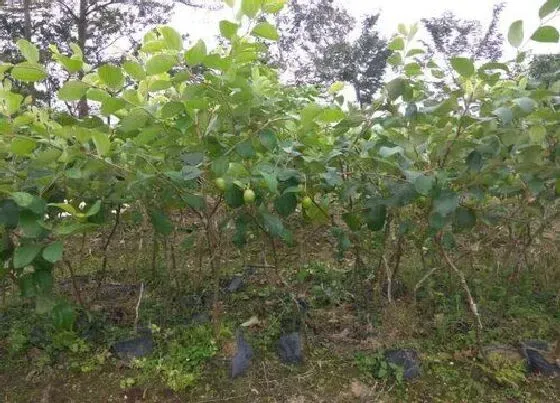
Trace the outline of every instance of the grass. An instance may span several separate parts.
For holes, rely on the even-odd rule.
[[[449,402],[560,401],[559,379],[546,379],[526,374],[525,369],[510,363],[482,361],[475,353],[475,334],[460,285],[450,273],[442,272],[429,279],[414,297],[412,291],[422,274],[414,259],[404,260],[399,294],[394,304],[388,304],[379,289],[381,282],[368,267],[354,268],[351,260],[333,262],[320,250],[313,251],[314,260],[307,264],[289,256],[294,250],[281,250],[287,268],[280,273],[286,285],[278,284],[268,269],[246,270],[233,260],[223,272],[222,286],[234,275],[243,275],[244,287],[236,293],[222,292],[220,306],[211,306],[212,287],[199,271],[192,272],[193,282],[183,278],[171,283],[168,278],[178,275],[169,268],[162,269],[147,286],[140,308],[139,324],[155,329],[155,351],[151,356],[126,366],[109,353],[112,343],[133,336],[135,298],[118,308],[129,312],[116,317],[109,303],[93,311],[78,310],[73,328],[64,330],[56,327],[51,317],[35,313],[30,302],[10,294],[0,312],[0,370],[1,398],[10,402],[47,401],[78,401],[97,402],[135,400],[159,402],[174,401],[291,402],[410,401]],[[509,282],[505,272],[497,275],[488,269],[482,281],[470,283],[481,310],[484,324],[483,343],[516,343],[529,339],[555,340],[560,322],[558,295],[554,283],[528,272]],[[395,348],[413,348],[420,353],[423,375],[414,382],[399,381],[398,370],[384,365],[382,351]],[[229,375],[229,361],[235,349],[235,330],[255,315],[259,322],[243,330],[256,356],[247,374],[233,381]],[[305,362],[298,367],[281,364],[276,355],[276,344],[280,334],[300,329],[305,337]],[[114,260],[124,267],[131,265],[125,258],[132,252],[124,245],[113,250]],[[134,282],[137,274],[115,271],[113,281],[124,283]],[[98,258],[78,264],[80,274],[93,273]],[[147,280],[153,272],[145,265],[137,270]],[[206,323],[205,318],[218,314],[221,320]],[[248,251],[245,258],[259,256],[257,251]]]

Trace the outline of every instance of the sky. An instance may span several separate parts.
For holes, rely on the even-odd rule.
[[[390,38],[396,30],[399,23],[411,24],[417,22],[422,18],[438,16],[448,9],[463,19],[477,19],[486,27],[490,21],[492,8],[496,1],[492,0],[335,0],[352,14],[359,19],[362,15],[380,12],[379,30],[385,38]],[[227,6],[218,11],[211,11],[181,7],[176,11],[171,23],[174,27],[183,33],[189,33],[194,41],[202,39],[211,46],[216,43],[215,37],[218,33],[218,22],[223,19],[235,20],[235,13]],[[501,17],[500,32],[507,37],[508,28],[511,22],[521,19],[525,22],[526,33],[533,32],[539,22],[538,9],[545,0],[505,0],[506,5]],[[560,52],[560,44],[548,45],[532,43],[530,49],[537,53]],[[515,56],[515,51],[507,45],[503,52],[506,58]],[[560,16],[551,22],[554,26],[560,27]],[[419,35],[426,35],[421,30]]]

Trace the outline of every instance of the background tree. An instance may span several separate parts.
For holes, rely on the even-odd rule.
[[[427,44],[432,55],[448,58],[454,56],[460,55],[475,58],[479,60],[488,60],[495,61],[499,60],[502,55],[503,36],[498,32],[498,24],[504,5],[500,3],[493,6],[491,22],[485,32],[480,22],[476,20],[468,20],[457,18],[452,12],[446,12],[439,17],[427,18],[421,20],[423,24],[430,36],[430,43]]]
[[[380,80],[384,73],[388,54],[385,41],[380,38],[375,26],[378,20],[378,15],[368,16],[363,20],[361,34],[356,40],[350,38],[357,21],[344,9],[336,5],[333,0],[316,0],[310,1],[292,0],[287,9],[279,18],[278,24],[281,38],[278,44],[278,54],[275,61],[292,76],[295,83],[309,83],[327,86],[336,81],[347,81],[353,85],[357,98],[361,105],[369,101],[380,85]]]
[[[560,54],[544,54],[542,55],[535,55],[531,61],[529,67],[529,78],[539,81],[541,86],[547,88],[557,81],[560,81]]]
[[[122,56],[115,45],[120,42],[126,42],[124,48],[129,49],[135,46],[139,36],[149,26],[165,23],[172,14],[173,7],[177,4],[195,7],[212,7],[218,5],[217,1],[206,2],[194,0],[55,0],[51,1],[35,0],[6,1],[0,8],[0,59],[5,62],[16,62],[21,61],[14,43],[17,39],[25,38],[37,44],[44,53],[50,44],[56,44],[62,52],[69,52],[69,44],[73,42],[79,45],[83,52],[83,59],[94,68],[106,62],[118,60]],[[37,97],[50,101],[54,92],[59,88],[59,78],[51,74],[45,90],[36,92]],[[83,100],[79,105],[79,116],[87,115],[87,103]]]

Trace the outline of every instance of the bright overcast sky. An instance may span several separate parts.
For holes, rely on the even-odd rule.
[[[394,33],[399,23],[411,24],[417,22],[422,18],[441,15],[446,10],[451,11],[461,18],[466,19],[478,19],[485,27],[489,23],[494,0],[336,0],[342,5],[348,9],[350,13],[359,18],[365,14],[381,12],[379,27],[381,34],[388,38]],[[211,46],[215,41],[215,37],[218,33],[218,22],[223,19],[229,19],[234,20],[235,16],[231,9],[226,6],[223,10],[215,11],[200,10],[189,8],[182,8],[178,10],[172,20],[171,24],[183,33],[189,33],[193,40],[203,39]],[[509,24],[514,21],[520,19],[524,20],[526,28],[526,35],[533,32],[539,22],[538,9],[545,0],[508,0],[501,19],[500,31],[506,36]],[[534,51],[546,53],[560,51],[560,45],[550,46],[532,43],[531,47]],[[510,57],[515,53],[506,44],[505,56]],[[560,17],[554,20],[553,24],[560,27]]]

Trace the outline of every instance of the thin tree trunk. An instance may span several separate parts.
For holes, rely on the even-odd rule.
[[[88,15],[88,0],[80,0],[80,9],[78,21],[78,44],[83,53],[84,57],[84,63],[87,63],[86,57],[85,46],[87,42],[88,36],[87,27],[88,23],[87,19]],[[78,116],[82,118],[86,117],[89,113],[89,107],[86,96],[83,96],[78,103]],[[81,70],[78,74],[79,78],[83,78],[84,74]]]
[[[32,27],[31,10],[31,6],[32,0],[24,0],[23,4],[24,20],[24,37],[26,40],[31,42],[32,36]]]

